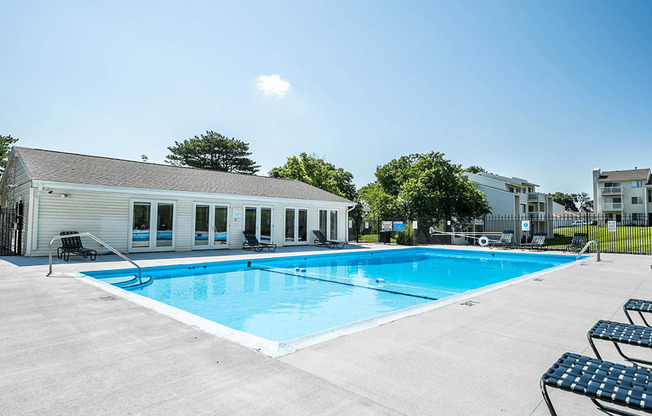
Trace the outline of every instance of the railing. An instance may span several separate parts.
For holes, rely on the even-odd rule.
[[[618,195],[623,194],[623,188],[621,187],[605,187],[603,188],[602,189],[602,195]]]
[[[541,193],[529,193],[528,196],[528,200],[531,201],[545,201],[546,197],[546,195]]]
[[[622,210],[623,203],[604,203],[603,205],[603,209],[604,211],[615,210]]]
[[[579,253],[576,259],[579,259],[590,246],[593,242],[596,246],[597,254],[597,262],[601,262],[600,255],[600,245],[598,241],[592,240],[587,242]]]
[[[137,277],[140,285],[142,283],[141,268],[133,261],[115,249],[92,234],[87,232],[82,232],[82,233],[63,235],[56,236],[51,239],[49,243],[49,273],[46,275],[49,276],[52,274],[52,245],[55,240],[59,240],[65,238],[87,236],[131,264],[137,268],[138,273]]]

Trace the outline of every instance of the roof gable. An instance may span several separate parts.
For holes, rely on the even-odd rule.
[[[21,147],[13,147],[23,161],[34,180],[52,182],[148,189],[236,195],[337,202],[353,204],[351,201],[299,181],[224,172],[141,162]]]
[[[598,181],[602,182],[607,181],[623,181],[642,180],[646,182],[650,180],[650,169],[644,169],[621,170],[611,171],[605,171],[601,172],[599,178],[598,176]]]

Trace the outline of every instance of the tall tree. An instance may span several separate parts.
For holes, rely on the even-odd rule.
[[[576,212],[578,211],[578,209],[574,202],[573,195],[560,192],[556,192],[549,195],[552,196],[554,202],[558,203],[564,206],[565,211]]]
[[[5,171],[12,145],[18,141],[18,139],[14,138],[10,135],[5,136],[0,134],[0,175],[2,175]]]
[[[249,144],[234,138],[229,138],[212,131],[206,131],[206,133],[180,142],[175,141],[175,145],[167,148],[172,154],[166,156],[166,162],[178,166],[188,166],[197,168],[237,173],[253,174],[259,171],[260,166],[250,159]]]
[[[487,171],[483,168],[479,166],[475,165],[471,165],[465,169],[466,172],[475,173],[473,174],[482,173],[486,173]]]
[[[365,190],[364,196],[373,191],[376,197],[368,202],[373,212],[380,212],[384,203],[394,208],[405,218],[415,219],[427,226],[449,219],[461,224],[465,224],[490,212],[488,204],[483,193],[476,189],[475,185],[464,176],[462,167],[444,158],[442,153],[431,152],[426,154],[415,154],[401,157],[377,168],[376,175],[377,181],[369,191]]]
[[[277,178],[292,179],[298,180],[316,187],[346,198],[352,201],[356,201],[357,195],[355,186],[353,183],[353,175],[349,172],[341,168],[338,168],[315,155],[308,155],[304,152],[296,156],[291,156],[287,158],[287,162],[283,166],[274,168],[269,172],[269,176]]]

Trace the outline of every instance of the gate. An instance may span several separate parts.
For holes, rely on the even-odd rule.
[[[23,217],[23,203],[21,202],[17,204],[15,209],[7,208],[0,208],[0,256],[22,255],[22,239]]]

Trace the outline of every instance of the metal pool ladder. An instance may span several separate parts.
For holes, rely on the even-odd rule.
[[[589,241],[588,241],[579,253],[575,259],[579,259],[585,252],[590,246],[593,242],[596,246],[597,252],[597,262],[601,262],[600,255],[600,246],[598,241],[593,240]]]
[[[60,240],[64,238],[87,236],[131,264],[137,268],[137,274],[133,277],[135,278],[128,281],[113,283],[114,285],[125,288],[138,286],[146,284],[152,281],[152,277],[147,276],[145,281],[143,281],[141,269],[136,263],[115,249],[92,234],[87,232],[80,232],[82,233],[54,236],[49,243],[49,271],[47,275],[49,277],[52,273],[52,245],[55,240]],[[137,283],[129,285],[124,285],[127,283],[135,282],[137,279]]]

